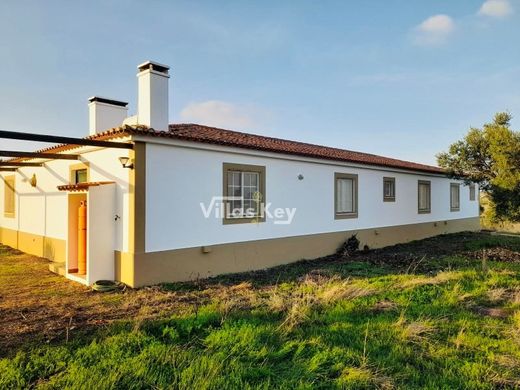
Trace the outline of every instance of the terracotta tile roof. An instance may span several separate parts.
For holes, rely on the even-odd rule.
[[[381,166],[414,170],[436,173],[445,173],[441,168],[422,164],[405,161],[371,154],[299,142],[227,130],[194,124],[175,124],[169,126],[169,137],[184,140],[244,148],[271,152],[288,154],[323,159]]]
[[[125,126],[114,128],[92,136],[86,137],[88,139],[105,140],[133,136],[145,136],[174,139],[255,150],[301,156],[327,160],[348,162],[369,165],[441,174],[445,171],[438,167],[385,157],[377,155],[293,141],[234,131],[195,124],[171,124],[168,131],[157,131],[144,126]],[[78,147],[74,145],[58,145],[37,151],[53,153],[69,150]]]

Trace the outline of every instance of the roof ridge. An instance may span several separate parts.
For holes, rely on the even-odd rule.
[[[211,126],[193,123],[178,123],[176,124],[169,124],[169,131],[174,127],[188,128],[192,126],[202,127],[208,129],[223,131],[239,135],[244,135],[263,138],[267,140],[280,141],[285,143],[296,144],[312,147],[317,147],[328,150],[334,150],[340,152],[344,152],[355,153],[359,155],[382,158],[399,162],[408,163],[427,167],[440,169],[439,167],[432,165],[394,158],[376,154],[358,151],[350,149],[345,149],[326,145],[309,143],[309,142],[290,140],[281,138],[246,132],[243,132]]]
[[[443,169],[435,166],[373,154],[345,149],[296,141],[250,133],[247,133],[204,125],[187,123],[170,124],[167,131],[159,131],[144,125],[124,125],[108,129],[102,132],[84,137],[85,139],[102,140],[132,136],[146,136],[178,139],[186,141],[220,145],[278,153],[297,155],[320,159],[338,161],[345,161],[359,164],[397,168],[401,169],[441,174],[446,173]],[[82,146],[71,144],[60,144],[38,150],[39,153],[62,152],[78,148]],[[21,159],[17,158],[12,161]]]

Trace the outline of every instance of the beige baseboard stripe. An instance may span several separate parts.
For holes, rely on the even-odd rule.
[[[214,276],[221,274],[258,270],[306,259],[312,259],[332,254],[347,238],[356,233],[362,246],[367,245],[372,249],[425,238],[441,234],[465,231],[480,231],[479,217],[472,218],[377,228],[318,234],[226,244],[156,252],[131,254],[116,252],[116,274],[118,279],[133,287],[137,287],[165,282],[187,281]]]
[[[61,262],[65,262],[66,242],[65,240],[58,239],[10,229],[0,228],[0,243],[19,250],[23,252],[37,256],[46,258],[50,260]]]

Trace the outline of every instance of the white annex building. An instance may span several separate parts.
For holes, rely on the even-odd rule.
[[[99,97],[89,98],[89,136],[84,140],[97,141],[87,145],[66,143],[38,151],[40,155],[13,158],[0,162],[0,243],[52,260],[51,268],[78,282],[89,284],[101,279],[119,280],[134,287],[163,282],[192,280],[226,273],[253,270],[332,254],[350,235],[357,234],[362,246],[374,248],[445,233],[479,230],[479,189],[448,178],[440,168],[373,155],[191,124],[169,124],[168,109],[169,67],[150,61],[139,65],[137,116],[127,117],[127,103]]]

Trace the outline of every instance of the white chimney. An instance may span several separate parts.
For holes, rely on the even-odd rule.
[[[157,130],[162,130],[167,131],[169,123],[168,114],[169,103],[168,92],[169,67],[152,61],[148,61],[138,66],[138,109],[137,120],[138,124],[145,125]]]
[[[89,109],[89,133],[92,135],[121,125],[128,114],[127,102],[123,102],[95,96],[88,99],[89,103],[88,105]]]

